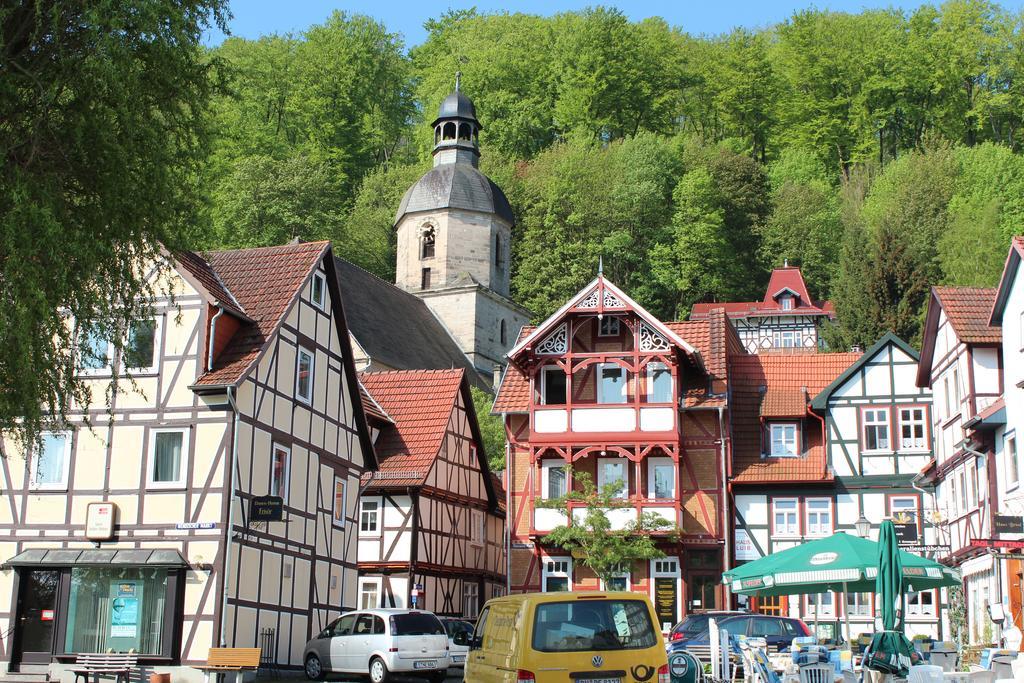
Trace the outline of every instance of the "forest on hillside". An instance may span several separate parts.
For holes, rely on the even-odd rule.
[[[543,319],[595,274],[599,256],[609,277],[661,318],[685,317],[694,302],[759,299],[773,265],[801,264],[813,295],[834,300],[840,323],[829,333],[832,347],[871,343],[887,329],[917,343],[928,289],[933,284],[995,285],[1011,238],[1024,222],[1024,20],[996,4],[979,0],[956,0],[913,10],[875,10],[852,14],[807,9],[764,31],[740,29],[721,36],[694,36],[657,18],[632,23],[615,8],[601,7],[549,16],[452,11],[428,22],[425,43],[412,47],[373,18],[339,12],[301,34],[229,39],[206,54],[225,80],[208,117],[214,152],[203,170],[205,248],[278,244],[294,237],[333,240],[339,254],[390,280],[394,274],[392,217],[405,189],[430,166],[431,119],[461,70],[463,90],[474,100],[481,123],[482,169],[506,191],[518,219],[513,246],[513,297]]]

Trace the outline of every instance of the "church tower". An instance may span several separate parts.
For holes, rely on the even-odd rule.
[[[460,89],[460,79],[457,74],[455,90],[445,98],[432,125],[434,133],[433,167],[404,194],[394,220],[397,237],[396,285],[419,296],[448,329],[475,366],[488,377],[496,364],[505,365],[505,353],[514,345],[520,329],[529,320],[529,312],[510,300],[510,239],[515,220],[508,201],[501,189],[478,169],[480,155],[478,137],[481,128],[472,102]]]

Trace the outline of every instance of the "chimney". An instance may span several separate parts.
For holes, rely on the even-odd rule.
[[[503,365],[499,363],[494,363],[492,369],[492,385],[496,395],[498,391],[501,383],[503,369]]]
[[[861,345],[857,344],[854,344],[854,345],[850,347],[850,352],[853,353],[862,353],[862,349]]]

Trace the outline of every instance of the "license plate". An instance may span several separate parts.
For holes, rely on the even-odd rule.
[[[432,669],[437,668],[437,664],[436,660],[423,660],[419,661],[414,661],[414,669]],[[617,680],[616,678],[616,683],[620,683]]]
[[[464,663],[465,659],[465,657],[463,656],[459,656],[455,655],[457,656],[452,656],[452,662],[455,663]]]
[[[578,679],[576,683],[622,683],[622,678],[587,678],[585,679]]]

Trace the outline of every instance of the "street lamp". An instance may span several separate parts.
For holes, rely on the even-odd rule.
[[[868,538],[871,530],[871,523],[862,513],[859,518],[855,523],[857,535],[862,538]]]

